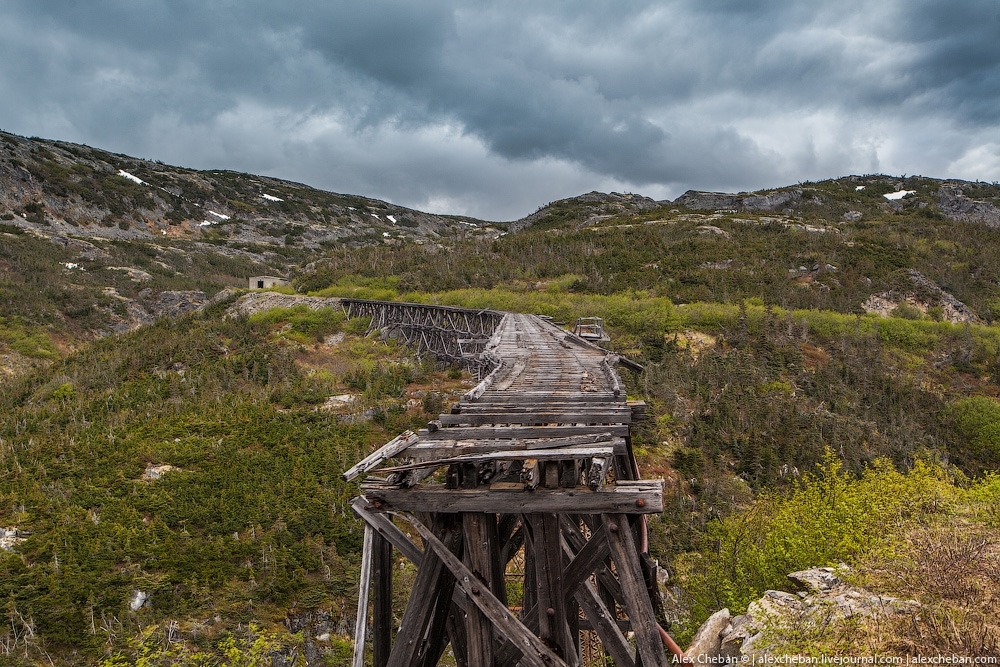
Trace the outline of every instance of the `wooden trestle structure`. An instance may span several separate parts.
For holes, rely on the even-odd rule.
[[[366,522],[354,665],[361,666],[366,637],[371,637],[374,667],[432,667],[450,644],[458,667],[575,667],[581,664],[580,631],[596,632],[604,651],[618,667],[663,667],[669,662],[663,645],[670,640],[658,625],[655,565],[645,553],[645,514],[662,512],[662,480],[640,480],[628,436],[633,414],[615,368],[619,358],[533,315],[344,300],[348,314],[372,316],[372,329],[393,330],[435,352],[440,343],[446,359],[463,358],[456,339],[484,337],[478,356],[490,373],[456,405],[417,433],[403,433],[344,473],[347,480],[367,474],[352,508]],[[419,567],[397,632],[392,625],[393,548]],[[523,587],[508,590],[506,572],[513,559],[523,564]],[[422,546],[410,538],[401,526],[421,538]],[[373,624],[367,628],[370,592]]]

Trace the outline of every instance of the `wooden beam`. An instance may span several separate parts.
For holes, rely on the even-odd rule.
[[[579,658],[567,620],[566,598],[562,584],[563,564],[558,515],[551,514],[529,514],[528,519],[531,524],[535,543],[534,553],[536,590],[538,611],[539,635],[543,641],[558,648],[560,654],[569,665],[579,665]]]
[[[406,511],[424,511],[450,513],[468,512],[519,513],[623,513],[636,514],[659,513],[663,511],[662,480],[650,480],[641,485],[605,486],[595,491],[586,487],[545,489],[539,488],[533,491],[500,490],[483,487],[475,489],[450,489],[428,485],[420,485],[407,489],[364,486],[364,491],[376,510],[389,508]]]
[[[409,539],[391,520],[388,515],[369,509],[369,501],[364,495],[351,500],[351,505],[357,515],[389,542],[414,564],[419,566],[424,556],[423,550]]]
[[[502,439],[536,439],[605,433],[609,433],[613,436],[626,437],[629,433],[628,425],[598,425],[570,426],[494,426],[441,428],[433,433],[425,429],[419,430],[419,436],[425,440],[479,440]]]
[[[490,550],[494,545],[490,545],[490,531],[487,524],[492,522],[495,530],[495,516],[482,513],[466,513],[462,515],[463,521],[466,559],[470,568],[478,579],[479,585],[489,590],[493,589],[493,570]],[[475,608],[467,610],[466,619],[467,650],[469,667],[493,667],[493,636],[487,616]]]
[[[423,440],[409,447],[406,452],[406,456],[419,460],[435,459],[468,454],[489,453],[500,451],[530,451],[610,443],[615,449],[616,456],[627,453],[624,438],[612,436],[610,432],[603,432],[560,438],[488,440]]]
[[[522,663],[536,667],[569,667],[566,663],[520,622],[514,616],[504,603],[497,599],[492,592],[478,584],[476,575],[458,559],[450,549],[419,521],[412,520],[405,515],[397,514],[401,518],[410,522],[425,541],[429,551],[433,551],[450,570],[468,598],[484,613],[499,631],[516,643],[522,652]]]
[[[366,524],[364,533],[361,568],[361,574],[359,586],[359,597],[356,621],[354,650],[352,667],[364,667],[364,650],[367,631],[368,601],[372,570],[373,540],[374,530]]]
[[[563,412],[544,412],[545,406],[539,406],[540,410],[533,413],[523,412],[500,412],[471,414],[467,413],[455,414],[440,414],[438,420],[443,427],[459,425],[476,426],[495,424],[515,424],[528,425],[551,424],[627,424],[631,422],[631,411],[627,408],[619,410],[603,410],[592,412],[579,410]]]
[[[385,667],[391,648],[393,627],[392,622],[392,604],[393,554],[392,544],[384,537],[367,524],[365,529],[373,532],[373,553],[372,564],[374,593],[373,598],[373,622],[372,626],[373,644],[373,667]]]
[[[400,626],[389,657],[388,667],[413,667],[420,664],[428,650],[429,634],[438,620],[437,616],[443,611],[437,603],[439,592],[455,579],[436,551],[427,550],[422,558]],[[461,531],[447,526],[443,529],[443,542],[432,534],[430,530],[415,520],[412,525],[419,525],[422,530],[421,535],[426,539],[425,533],[435,540],[446,551],[451,554],[450,550],[461,546]],[[451,590],[449,586],[448,593],[451,598]]]
[[[611,655],[616,667],[635,667],[635,658],[630,645],[618,625],[614,614],[607,608],[593,584],[589,581],[584,581],[572,595],[584,610],[585,615],[591,626],[598,634],[602,644],[607,653]]]
[[[438,459],[422,461],[395,466],[381,468],[380,473],[408,471],[420,468],[432,467],[437,468],[445,465],[488,462],[487,461],[524,459],[529,451],[531,458],[542,460],[580,459],[596,457],[612,457],[616,450],[612,443],[587,446],[552,449],[532,450],[505,450],[487,453],[465,454]]]
[[[608,514],[603,517],[604,526],[607,531],[608,541],[624,596],[626,609],[636,641],[638,652],[644,667],[667,667],[668,663],[659,629],[642,573],[636,548],[626,514]]]
[[[572,595],[578,586],[588,579],[593,572],[606,560],[610,552],[610,548],[607,542],[604,526],[594,533],[584,546],[574,553],[570,552],[571,560],[564,573],[564,587],[567,595]]]
[[[390,441],[341,475],[344,481],[349,481],[379,465],[388,459],[397,456],[407,448],[418,441],[418,436],[411,431],[406,431]]]

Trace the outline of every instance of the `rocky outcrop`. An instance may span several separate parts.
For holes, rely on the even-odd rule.
[[[965,195],[960,185],[956,184],[945,184],[938,190],[938,203],[944,215],[951,220],[981,223],[991,227],[1000,227],[1000,208],[991,202],[972,199]]]
[[[926,314],[933,308],[940,308],[940,319],[954,323],[981,323],[979,316],[965,304],[914,269],[910,269],[907,274],[913,288],[898,290],[892,290],[872,295],[862,303],[862,308],[867,312],[877,314],[885,317],[892,316],[900,306],[905,305]]]
[[[791,190],[782,190],[766,194],[753,194],[745,193],[733,194],[690,190],[674,200],[673,204],[691,209],[708,210],[761,211],[773,211],[780,210],[799,200],[802,194],[801,190],[793,189]]]
[[[318,609],[310,611],[290,612],[286,618],[285,625],[289,632],[296,633],[301,633],[303,640],[303,657],[308,667],[328,664],[326,655],[332,639],[338,636],[346,636],[353,633],[354,619],[347,616],[341,616],[339,620],[335,620],[332,614],[328,611]],[[294,661],[281,664],[300,664]]]
[[[798,593],[770,590],[760,599],[750,604],[746,613],[733,617],[727,608],[717,612],[702,625],[685,654],[697,664],[720,664],[726,661],[782,655],[780,648],[784,635],[793,631],[798,638],[814,629],[819,634],[832,625],[845,620],[861,621],[915,612],[920,603],[876,594],[846,582],[842,577],[850,571],[845,565],[838,568],[815,567],[788,575],[790,580],[804,589]]]
[[[561,215],[568,210],[572,212],[572,219],[582,227],[614,215],[630,213],[639,213],[659,207],[661,203],[644,196],[628,193],[604,193],[593,191],[580,196],[553,202],[540,208],[536,212],[509,224],[508,231],[513,233],[537,223],[543,222],[552,215]]]
[[[264,292],[249,292],[238,299],[227,311],[227,317],[248,316],[258,312],[279,308],[290,308],[295,306],[302,305],[314,310],[329,307],[338,308],[341,300],[337,298],[325,298],[283,294],[276,292]]]

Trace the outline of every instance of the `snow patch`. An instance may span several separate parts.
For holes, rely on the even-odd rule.
[[[390,237],[390,234],[388,232],[384,232],[382,233],[383,237],[388,238]]]
[[[280,202],[285,201],[281,198],[264,193],[262,196],[265,200],[273,202]]]
[[[202,222],[197,226],[202,227],[211,226],[215,224],[217,224],[213,221],[209,221],[207,220]]]
[[[864,190],[866,186],[862,185],[855,187],[855,191],[860,191]]]
[[[72,270],[77,268],[80,266],[76,263],[66,262],[63,263],[63,266],[68,270]]]
[[[230,216],[222,214],[209,210],[208,213],[218,218],[223,220],[227,220],[230,219]]]
[[[396,224],[396,220],[394,216],[390,215],[386,215],[386,217],[392,224]]]
[[[908,195],[917,193],[913,190],[902,190],[882,195],[888,200],[898,200],[902,199]]]
[[[375,219],[380,219],[380,218],[377,214],[371,213],[372,217],[377,218]]]
[[[128,172],[120,169],[118,172],[118,175],[140,185],[149,185],[139,178]]]

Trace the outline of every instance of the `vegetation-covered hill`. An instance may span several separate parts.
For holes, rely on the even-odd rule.
[[[258,662],[274,651],[316,664],[345,664],[353,618],[360,529],[345,502],[355,490],[338,475],[372,446],[426,420],[463,388],[462,376],[363,335],[366,326],[331,310],[281,309],[239,318],[225,314],[249,274],[285,274],[299,293],[350,295],[546,313],[565,323],[589,314],[604,317],[616,349],[646,366],[643,375],[623,371],[631,396],[647,400],[650,416],[633,435],[644,474],[668,479],[667,511],[653,524],[651,545],[672,576],[665,589],[672,631],[685,641],[708,613],[727,605],[737,614],[766,588],[789,587],[785,573],[815,565],[850,563],[873,585],[926,602],[928,612],[880,638],[884,651],[911,651],[932,636],[935,646],[970,651],[975,638],[950,632],[947,620],[976,618],[981,650],[998,650],[994,604],[990,581],[970,578],[961,595],[915,584],[936,568],[988,567],[998,545],[995,471],[1000,461],[1000,228],[997,185],[861,175],[740,195],[690,192],[671,203],[630,195],[593,193],[554,203],[505,228],[416,212],[261,177],[179,169],[72,145],[1,135],[0,169],[0,491],[0,662],[203,664],[232,650]],[[836,649],[864,652],[859,639]],[[893,571],[914,573],[909,580],[886,578]]]

